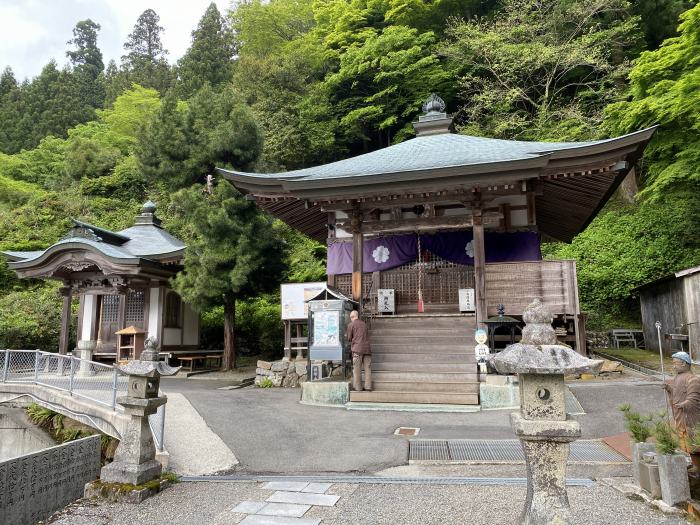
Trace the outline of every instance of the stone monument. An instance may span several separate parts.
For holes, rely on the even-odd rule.
[[[158,360],[155,338],[148,338],[145,342],[145,348],[138,360],[132,360],[118,368],[129,376],[127,396],[118,397],[117,402],[124,407],[125,413],[130,416],[130,420],[115,453],[114,461],[102,468],[100,477],[103,482],[124,483],[140,485],[160,476],[162,469],[161,464],[155,459],[156,451],[152,434],[148,421],[148,416],[155,413],[158,407],[166,403],[168,398],[159,395],[159,385],[160,377],[174,375],[179,371],[180,367],[172,367]]]
[[[518,523],[525,525],[566,524],[569,520],[569,505],[565,482],[565,475],[570,443],[580,437],[580,424],[566,416],[564,375],[598,371],[603,364],[603,360],[591,360],[577,353],[567,346],[557,344],[555,332],[551,324],[552,316],[539,300],[535,299],[525,310],[523,318],[526,325],[523,329],[520,343],[510,345],[489,359],[490,364],[501,374],[519,374],[521,413],[511,413],[511,422],[515,432],[521,442],[526,460],[528,482],[525,506]]]

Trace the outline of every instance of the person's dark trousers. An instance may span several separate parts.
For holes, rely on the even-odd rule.
[[[356,354],[352,353],[353,371],[353,389],[356,391],[363,391],[361,376],[362,368],[364,368],[364,390],[372,390],[371,371],[371,354]]]

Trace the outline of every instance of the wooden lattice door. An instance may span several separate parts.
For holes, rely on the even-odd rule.
[[[104,350],[116,349],[116,339],[115,332],[120,329],[119,322],[119,316],[121,301],[120,295],[102,295],[100,298],[100,323],[98,335]]]

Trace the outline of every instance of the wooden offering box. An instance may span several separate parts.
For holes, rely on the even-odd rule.
[[[117,361],[124,361],[134,359],[140,359],[140,355],[144,348],[146,333],[145,331],[134,326],[130,326],[114,333],[118,336],[117,343]]]

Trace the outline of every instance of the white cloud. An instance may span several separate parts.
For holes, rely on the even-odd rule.
[[[160,25],[164,27],[162,38],[164,46],[169,52],[168,58],[173,63],[184,54],[191,42],[191,35],[211,0],[93,0],[0,0],[0,68],[11,67],[18,79],[36,76],[52,57],[61,66],[67,62],[65,53],[69,46],[65,43],[72,38],[72,29],[78,21],[89,18],[101,25],[98,44],[103,53],[105,65],[111,58],[119,62],[123,51],[123,44],[139,16],[145,9],[152,8],[160,17]],[[222,13],[227,9],[229,1],[217,0],[216,4]]]

